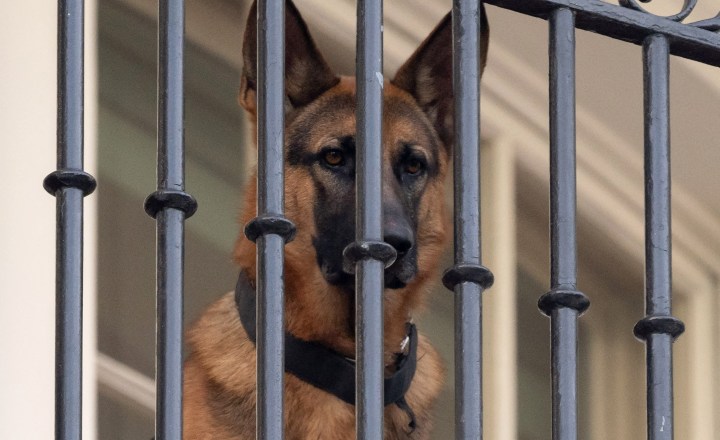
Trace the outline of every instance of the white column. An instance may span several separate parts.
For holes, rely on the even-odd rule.
[[[85,233],[84,248],[84,261],[83,342],[84,346],[83,359],[83,440],[93,440],[97,439],[97,314],[97,266],[98,233],[97,194],[93,194],[85,198],[85,208],[84,229]],[[85,93],[84,106],[85,114],[85,169],[98,180],[98,186],[103,184],[98,174],[98,137],[99,118],[98,39],[98,0],[85,0]]]
[[[483,144],[481,164],[482,168],[482,238],[484,263],[495,275],[495,285],[483,293],[483,365],[483,384],[484,410],[483,419],[485,438],[497,440],[516,440],[518,431],[517,396],[517,317],[516,309],[517,291],[516,287],[517,267],[516,245],[515,156],[513,140],[502,137]]]

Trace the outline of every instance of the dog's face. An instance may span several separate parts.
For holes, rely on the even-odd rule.
[[[307,249],[314,249],[314,263],[325,281],[331,285],[352,289],[355,277],[343,270],[343,249],[355,240],[356,90],[354,78],[338,77],[331,71],[313,42],[305,24],[294,6],[288,1],[286,9],[286,216],[298,225],[297,239],[288,246],[288,251],[306,255],[304,260],[313,259]],[[453,130],[451,22],[449,14],[401,68],[393,80],[384,84],[384,97],[382,147],[383,159],[382,203],[384,240],[397,250],[398,258],[385,272],[385,285],[392,290],[405,287],[433,268],[441,250],[446,234],[444,183],[450,157]],[[254,118],[256,114],[256,34],[255,9],[253,5],[245,36],[244,63],[240,102]]]
[[[314,202],[301,214],[313,219],[312,244],[315,250],[317,263],[327,282],[335,285],[352,286],[355,277],[343,271],[342,250],[355,239],[355,175],[356,165],[355,88],[352,80],[345,79],[302,111],[288,126],[287,161],[289,179],[311,181]],[[420,227],[427,227],[427,216],[440,215],[443,207],[435,206],[436,213],[423,201],[432,199],[435,193],[442,190],[441,181],[446,168],[447,156],[432,126],[421,110],[409,96],[388,86],[392,91],[385,97],[383,141],[383,238],[397,250],[398,259],[385,273],[385,285],[390,288],[402,288],[416,276]]]

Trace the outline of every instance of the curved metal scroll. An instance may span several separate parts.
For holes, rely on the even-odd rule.
[[[697,0],[685,0],[682,10],[677,14],[664,17],[674,21],[681,22],[691,14],[697,4]],[[619,0],[619,4],[624,7],[647,13],[650,13],[638,3],[638,0],[623,0]],[[653,0],[639,0],[640,2],[644,3],[648,3]]]
[[[697,0],[685,0],[681,11],[676,14],[663,17],[673,21],[680,22],[685,20],[694,10],[697,4]],[[688,23],[688,25],[715,32],[720,32],[720,12],[718,15],[712,18],[691,23]],[[618,0],[620,5],[626,8],[657,16],[643,7],[639,3],[649,3],[653,0]]]

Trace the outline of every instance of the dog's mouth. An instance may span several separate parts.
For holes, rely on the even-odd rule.
[[[404,257],[398,260],[392,265],[384,271],[384,280],[385,288],[392,289],[401,289],[407,286],[415,277],[417,273],[417,268],[414,262]],[[341,265],[334,264],[326,260],[319,259],[319,267],[324,278],[328,283],[332,285],[350,288],[354,288],[355,280],[354,274],[346,272]]]
[[[391,289],[401,289],[407,286],[407,284],[414,278],[414,274],[410,279],[405,280],[401,279],[397,274],[389,273],[386,270],[385,275],[385,287]]]

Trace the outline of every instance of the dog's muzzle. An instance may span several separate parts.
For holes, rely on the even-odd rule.
[[[352,243],[346,247],[343,253],[343,267],[342,274],[326,273],[326,279],[336,281],[343,279],[350,281],[355,271],[356,263],[363,260],[372,258],[385,264],[386,268],[384,276],[386,288],[396,289],[405,287],[414,277],[417,273],[416,256],[410,239],[396,235],[387,235],[384,242],[374,242]]]

